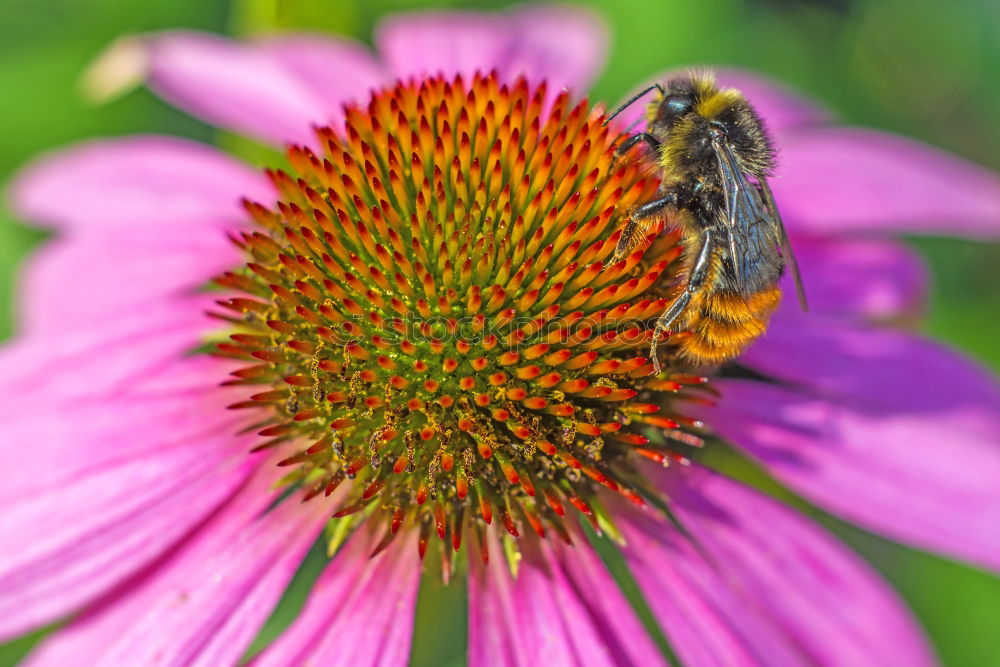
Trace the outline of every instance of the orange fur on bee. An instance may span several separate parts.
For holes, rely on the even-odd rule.
[[[710,365],[718,364],[738,355],[766,330],[768,319],[780,302],[781,290],[776,286],[770,289],[748,296],[728,291],[717,291],[711,288],[706,290],[686,309],[684,329],[691,333],[678,339],[679,348],[683,357],[697,364]]]

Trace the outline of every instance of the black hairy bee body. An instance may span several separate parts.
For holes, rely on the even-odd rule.
[[[658,196],[633,210],[618,240],[613,259],[622,258],[665,214],[683,233],[685,278],[675,299],[657,321],[649,353],[658,371],[657,343],[662,333],[685,331],[687,335],[676,338],[682,357],[697,364],[714,366],[736,356],[765,331],[770,316],[781,300],[778,282],[788,264],[792,269],[804,308],[804,294],[785,231],[767,181],[775,166],[775,151],[760,116],[737,90],[718,88],[711,76],[689,74],[647,89],[621,107],[656,89],[659,94],[648,107],[645,131],[627,138],[616,150],[621,156],[641,142],[656,152],[661,181]]]

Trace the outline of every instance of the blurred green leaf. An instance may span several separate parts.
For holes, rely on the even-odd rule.
[[[44,628],[26,635],[5,644],[0,644],[0,667],[5,667],[9,665],[15,665],[25,657],[35,645],[51,632],[51,628]]]
[[[467,587],[463,569],[446,586],[442,583],[440,575],[438,545],[433,543],[426,558],[418,601],[413,644],[410,665],[414,667],[460,667],[466,664],[468,614],[466,601],[467,597]],[[496,564],[504,566],[502,562]]]
[[[1000,282],[997,278],[997,267],[1000,263],[1000,244],[941,238],[917,238],[910,240],[921,252],[928,263],[932,277],[929,310],[924,330],[930,335],[949,342],[989,365],[996,371],[1000,371],[1000,348],[997,344],[997,315],[1000,311]]]
[[[285,0],[239,0],[234,3],[232,19],[233,33],[240,35],[246,35],[283,30],[298,30],[323,31],[347,35],[356,35],[361,23],[362,3],[351,0],[299,0],[292,2]]]

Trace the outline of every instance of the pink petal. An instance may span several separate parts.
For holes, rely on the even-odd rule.
[[[402,665],[408,663],[421,566],[416,550],[417,533],[411,531],[401,536],[380,555],[370,559],[370,553],[379,540],[373,538],[373,532],[361,529],[347,543],[317,581],[303,611],[291,627],[260,655],[253,664],[263,666],[294,666],[308,664],[357,667]]]
[[[1000,234],[1000,178],[995,173],[918,142],[875,131],[852,128],[816,128],[785,134],[782,143],[779,170],[770,182],[780,209],[790,230],[827,234],[902,232],[993,238]]]
[[[128,492],[103,481],[95,491],[87,477],[119,475],[127,486],[128,474],[114,472],[119,468],[140,465],[144,459],[176,459],[182,467],[201,463],[196,452],[205,447],[213,448],[200,453],[205,463],[219,462],[234,451],[246,452],[255,442],[232,435],[247,423],[248,417],[224,408],[237,397],[235,390],[223,391],[216,386],[227,369],[208,357],[148,366],[153,374],[166,376],[156,388],[137,386],[93,386],[86,395],[50,395],[23,387],[21,395],[4,406],[0,428],[4,438],[0,456],[5,472],[0,498],[13,507],[6,517],[10,520],[17,514],[12,505],[32,507],[39,503],[38,512],[45,514],[45,503],[60,505],[77,487],[103,493]],[[31,551],[27,547],[17,554],[9,554],[7,558],[25,558]],[[92,502],[110,502],[95,494]],[[196,385],[187,375],[200,374]],[[64,530],[80,530],[82,523]]]
[[[152,310],[143,320],[109,323],[110,329],[101,336],[72,330],[63,337],[32,338],[7,347],[0,359],[0,370],[9,386],[0,405],[0,497],[6,509],[0,517],[0,541],[12,547],[0,552],[0,634],[8,636],[51,621],[98,596],[141,569],[175,543],[231,494],[256,463],[247,454],[251,439],[233,435],[246,425],[247,417],[223,409],[233,394],[216,386],[229,365],[210,358],[179,356],[191,336],[191,327]]]
[[[510,76],[523,74],[535,80],[544,79],[556,89],[567,88],[582,96],[592,81],[603,68],[609,39],[607,27],[599,16],[581,8],[572,8],[568,5],[551,5],[538,4],[524,6],[511,13],[514,43],[509,47],[507,60],[500,69]]]
[[[226,238],[224,229],[241,226],[246,216],[237,202],[243,194],[267,202],[275,196],[263,177],[208,146],[165,137],[134,137],[91,142],[48,157],[23,172],[13,189],[13,203],[21,215],[42,222],[67,226],[66,236],[46,246],[30,260],[24,278],[22,327],[30,333],[44,333],[98,320],[126,309],[141,308],[158,298],[178,296],[193,291],[215,275],[239,262],[239,254]]]
[[[150,570],[70,623],[48,640],[31,656],[33,665],[92,664],[124,664],[203,665],[236,664],[272,610],[328,516],[328,505],[321,502],[301,504],[291,499],[266,512],[278,493],[272,487],[280,472],[272,463],[266,465],[182,545]]]
[[[682,661],[689,665],[884,665],[888,664],[929,665],[935,660],[908,610],[873,569],[815,525],[788,508],[748,488],[703,469],[689,469],[660,476],[671,499],[671,509],[685,534],[651,512],[623,509],[617,520],[628,543],[623,552],[643,593]]]
[[[0,350],[0,375],[6,380],[0,410],[0,500],[6,509],[0,520],[0,540],[16,547],[0,552],[0,577],[5,593],[0,602],[0,633],[8,635],[48,622],[97,597],[159,556],[230,495],[255,463],[247,456],[251,436],[235,437],[251,417],[224,410],[225,405],[235,400],[236,391],[216,386],[232,365],[212,358],[188,356],[204,327],[200,299],[189,302],[153,302],[141,310],[96,323],[20,340]]]
[[[564,544],[523,538],[519,544],[524,555],[519,564],[516,578],[511,575],[498,539],[491,531],[488,537],[492,563],[485,567],[479,557],[470,557],[469,628],[469,662],[471,666],[588,665],[656,665],[667,664],[646,633],[631,607],[581,532],[575,531],[576,548],[567,548]]]
[[[47,156],[25,169],[15,180],[10,193],[12,207],[16,214],[27,220],[63,227],[105,229],[114,225],[117,234],[131,233],[159,225],[184,228],[178,234],[196,233],[199,226],[225,227],[243,223],[246,216],[238,202],[242,196],[270,204],[276,196],[263,175],[233,160],[214,148],[182,139],[158,136],[136,136],[124,138],[91,141]]]
[[[240,264],[240,253],[220,229],[208,226],[186,234],[162,225],[130,233],[116,234],[93,230],[49,242],[30,257],[21,277],[19,327],[23,332],[45,334],[84,326],[127,311],[140,311],[151,302],[167,299],[181,299],[201,288],[211,279]],[[205,318],[205,328],[214,326]]]
[[[702,415],[713,429],[756,458],[788,486],[838,515],[892,537],[1000,570],[1000,391],[985,371],[936,344],[897,332],[854,329],[824,319],[775,328],[743,358],[753,369],[790,384],[784,386],[742,381],[718,382],[723,394],[718,408]]]
[[[372,89],[382,87],[387,77],[382,68],[375,60],[371,52],[364,45],[341,38],[335,38],[329,35],[292,34],[266,38],[254,43],[254,48],[286,69],[323,104],[316,119],[329,118],[336,124],[342,117],[341,108],[348,100],[367,104]]]
[[[54,401],[92,403],[91,398],[103,392],[111,397],[164,384],[163,378],[190,377],[193,371],[201,374],[197,379],[202,387],[210,375],[214,384],[226,371],[228,364],[208,358],[190,359],[184,363],[177,363],[203,342],[204,333],[214,327],[201,311],[212,301],[210,296],[198,295],[189,298],[150,302],[142,309],[124,313],[84,326],[21,339],[0,348],[0,374],[7,387],[0,405],[0,417],[49,414]],[[204,372],[202,364],[212,364],[211,373]]]
[[[467,77],[476,72],[487,73],[495,68],[507,81],[522,73],[535,82],[545,79],[556,90],[566,86],[581,94],[603,63],[607,38],[603,23],[591,12],[567,6],[536,5],[505,13],[444,12],[398,15],[385,20],[377,29],[375,40],[391,71],[399,77],[442,73],[449,74],[459,73]]]
[[[10,637],[52,622],[101,596],[155,560],[221,505],[244,479],[254,463],[245,455],[223,459],[190,446],[151,454],[88,473],[81,480],[56,491],[25,500],[5,509],[0,535],[10,550],[0,563],[0,583],[5,591],[0,606],[0,637]],[[218,445],[208,440],[200,444],[210,448]]]
[[[823,123],[829,120],[829,113],[813,102],[775,81],[744,70],[721,68],[715,69],[718,85],[728,87],[739,89],[758,112],[773,136],[796,128]],[[623,128],[641,120],[644,116],[650,98],[645,98],[636,102],[618,116]],[[624,99],[629,99],[636,93],[653,83],[664,83],[686,71],[676,69],[663,72],[635,89]],[[772,137],[780,141],[780,135]]]
[[[204,33],[178,31],[158,34],[149,39],[150,59],[150,87],[168,101],[210,123],[238,131],[277,145],[289,143],[309,143],[313,141],[312,125],[329,123],[336,108],[329,108],[313,86],[305,84],[298,75],[255,46]]]
[[[900,242],[875,240],[821,240],[817,238],[796,237],[791,240],[800,269],[809,305],[809,313],[851,318],[887,321],[907,318],[918,314],[926,299],[928,276],[922,260],[916,252]],[[800,311],[793,282],[789,271],[782,283],[785,294],[778,321],[789,311],[796,317]]]

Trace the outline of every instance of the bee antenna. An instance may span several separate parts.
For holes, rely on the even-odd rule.
[[[656,89],[662,94],[664,94],[664,90],[661,84],[655,83],[644,89],[618,107],[611,115],[607,117],[602,126],[606,126],[609,122],[626,109],[653,90]]]

